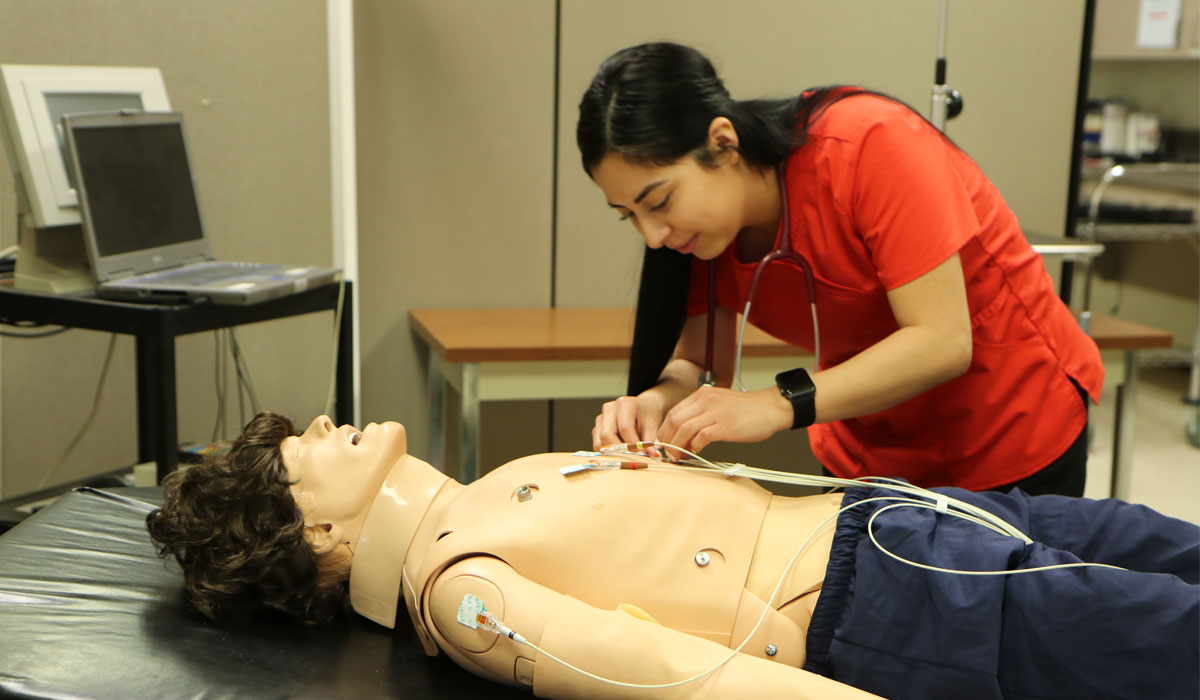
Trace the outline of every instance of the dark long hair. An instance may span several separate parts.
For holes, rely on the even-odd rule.
[[[870,91],[850,86],[824,86],[787,99],[733,100],[709,60],[694,48],[672,43],[645,43],[620,50],[603,62],[580,102],[576,135],[585,171],[591,176],[594,167],[609,153],[616,153],[633,163],[664,166],[690,155],[703,167],[715,167],[716,154],[707,150],[708,126],[716,117],[728,117],[738,134],[738,153],[755,168],[773,168],[806,142],[809,126],[835,101]],[[666,248],[655,250],[646,247],[639,287],[627,393],[634,396],[655,384],[672,353],[686,319],[686,305],[692,257]]]

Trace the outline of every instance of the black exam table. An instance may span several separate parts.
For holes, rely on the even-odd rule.
[[[69,493],[0,536],[0,698],[110,699],[325,698],[532,698],[530,692],[486,682],[453,665],[445,656],[426,657],[403,609],[394,633],[354,615],[327,626],[308,626],[271,620],[224,627],[211,623],[189,608],[177,565],[158,560],[144,526],[145,513],[162,500],[158,488],[80,489]]]

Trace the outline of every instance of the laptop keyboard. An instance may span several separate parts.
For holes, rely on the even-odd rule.
[[[272,266],[266,264],[226,262],[212,262],[195,264],[140,276],[140,279],[157,283],[196,285],[210,284],[231,278],[243,276],[258,269],[264,269]]]

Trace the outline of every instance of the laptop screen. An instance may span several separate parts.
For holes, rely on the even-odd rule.
[[[162,124],[132,124],[74,129],[74,144],[80,176],[87,191],[92,233],[98,256],[105,257],[202,239],[203,233],[181,126],[178,122]]]

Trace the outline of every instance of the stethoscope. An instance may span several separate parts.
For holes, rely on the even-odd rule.
[[[791,261],[800,267],[803,271],[812,314],[815,356],[818,369],[820,361],[820,339],[816,304],[814,276],[809,262],[792,248],[790,233],[790,215],[786,187],[786,164],[776,167],[781,207],[780,245],[761,259],[752,275],[740,324],[737,339],[734,374],[736,389],[746,391],[741,380],[741,357],[745,330],[755,292],[766,267],[772,262],[783,260]],[[704,371],[701,377],[701,385],[714,385],[716,380],[714,368],[714,342],[716,295],[716,264],[714,259],[708,262],[708,310],[705,361]]]

